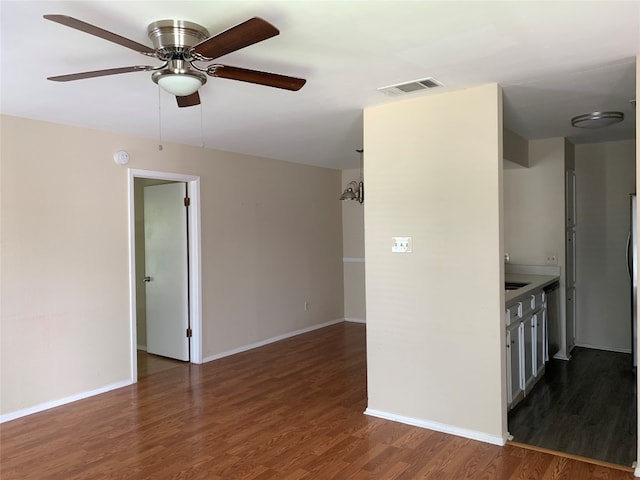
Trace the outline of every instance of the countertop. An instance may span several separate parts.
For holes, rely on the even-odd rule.
[[[528,283],[528,285],[515,290],[510,290],[505,292],[505,305],[509,306],[510,304],[528,297],[533,291],[545,287],[560,279],[558,275],[544,275],[515,273],[505,273],[505,282],[513,282]]]

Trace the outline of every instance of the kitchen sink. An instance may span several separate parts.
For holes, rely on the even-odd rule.
[[[515,282],[505,282],[505,290],[509,291],[510,290],[516,290],[525,286],[529,285],[529,283]]]

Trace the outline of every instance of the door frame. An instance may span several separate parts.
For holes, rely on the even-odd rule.
[[[185,182],[188,186],[190,204],[187,214],[188,219],[189,283],[189,292],[190,326],[192,330],[192,336],[190,342],[190,363],[202,364],[202,298],[201,275],[201,248],[200,177],[176,173],[135,169],[128,168],[129,243],[129,270],[130,340],[131,356],[130,371],[132,384],[138,381],[137,368],[137,325],[136,302],[136,274],[135,261],[136,257],[135,244],[135,206],[134,183],[135,178],[142,178]]]

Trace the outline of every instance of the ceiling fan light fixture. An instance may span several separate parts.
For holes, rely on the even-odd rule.
[[[572,127],[593,129],[606,127],[624,121],[624,113],[617,111],[610,111],[602,112],[596,111],[590,113],[576,116],[571,119]]]
[[[198,90],[205,82],[200,76],[189,73],[163,73],[160,75],[152,77],[160,87],[169,93],[176,96],[188,96],[198,91]]]

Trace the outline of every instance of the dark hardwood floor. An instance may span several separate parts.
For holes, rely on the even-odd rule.
[[[636,440],[637,411],[635,374],[632,370],[631,355],[576,347],[570,361],[554,360],[548,363],[545,375],[528,396],[509,414],[509,430],[515,441],[612,463],[629,466],[636,460]]]
[[[592,479],[633,480],[630,472],[508,445],[501,447],[366,416],[365,325],[344,323],[323,329],[202,365],[187,364],[150,375],[134,385],[2,424],[1,433],[1,479],[156,479],[223,480],[244,479],[263,480],[398,479],[465,480],[547,479],[578,480]]]

